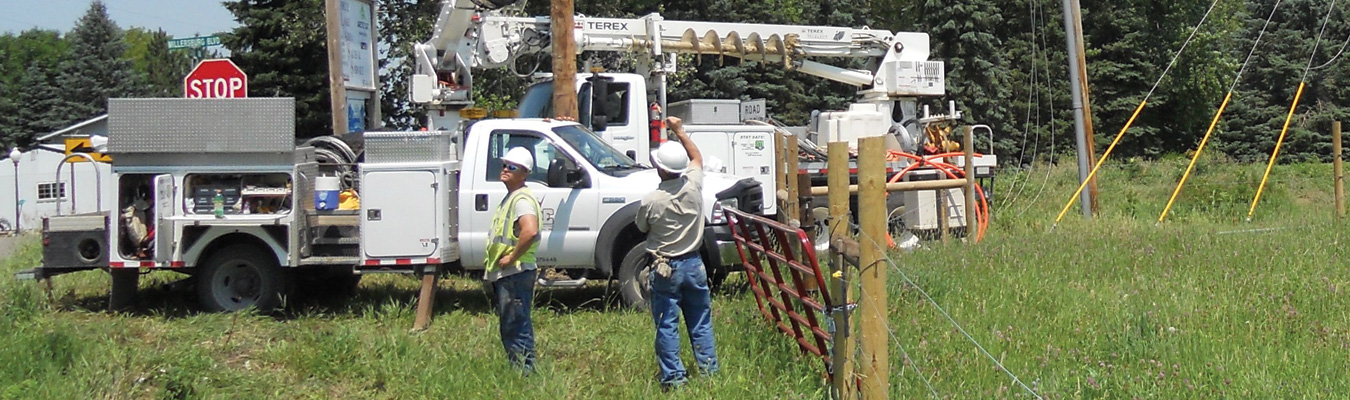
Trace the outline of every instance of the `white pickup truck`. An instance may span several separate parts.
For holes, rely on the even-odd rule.
[[[589,279],[619,279],[626,304],[645,305],[643,234],[636,229],[634,218],[639,200],[660,183],[655,171],[636,162],[578,123],[544,119],[484,120],[464,123],[461,131],[365,132],[363,162],[354,166],[353,184],[360,194],[360,210],[334,210],[315,196],[321,170],[314,147],[294,145],[294,104],[291,99],[253,98],[245,99],[110,99],[108,152],[113,156],[114,198],[119,199],[117,210],[45,219],[43,266],[19,273],[20,278],[42,279],[69,272],[102,268],[113,275],[111,306],[122,307],[133,301],[139,273],[152,268],[191,274],[202,307],[219,312],[280,306],[296,280],[317,277],[333,284],[352,284],[365,272],[421,272],[428,266],[481,271],[492,213],[507,191],[497,179],[506,149],[519,146],[531,150],[537,163],[527,183],[542,203],[538,265],[566,276],[542,281],[543,285],[582,285]],[[723,275],[739,261],[723,211],[726,206],[759,213],[763,190],[756,180],[708,172],[704,189],[706,225],[703,255],[713,276]]]

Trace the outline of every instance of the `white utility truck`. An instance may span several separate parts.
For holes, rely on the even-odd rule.
[[[122,306],[133,300],[139,273],[153,268],[192,274],[200,304],[208,310],[231,311],[253,306],[266,309],[280,306],[299,278],[337,285],[352,285],[361,274],[375,272],[419,272],[427,266],[481,270],[493,211],[507,194],[499,179],[502,155],[511,147],[530,149],[536,161],[527,184],[542,203],[538,265],[568,275],[542,283],[557,286],[582,285],[589,279],[618,278],[626,304],[641,305],[645,300],[641,260],[643,235],[633,225],[638,201],[660,183],[654,170],[641,166],[577,123],[544,119],[485,120],[466,124],[459,130],[364,133],[364,161],[359,164],[360,210],[330,210],[317,204],[315,184],[321,175],[314,147],[294,145],[294,101],[282,98],[241,99],[110,99],[109,143],[118,209],[111,211],[48,218],[44,221],[43,266],[20,273],[23,278],[45,278],[73,271],[105,269],[113,275],[111,305]],[[715,276],[739,261],[722,208],[727,204],[758,213],[762,188],[755,180],[709,172],[704,187],[707,222],[703,255]]]
[[[890,149],[921,156],[950,152],[955,142],[948,137],[963,117],[951,101],[938,113],[931,113],[921,100],[945,95],[944,62],[930,59],[928,34],[848,27],[665,20],[659,13],[636,18],[605,18],[576,16],[572,33],[578,54],[584,51],[618,53],[633,56],[636,67],[633,73],[581,73],[576,80],[580,122],[641,164],[650,164],[643,154],[661,143],[662,133],[651,124],[670,113],[686,118],[686,129],[708,157],[713,170],[757,179],[765,188],[775,188],[780,168],[774,161],[774,143],[782,127],[743,123],[739,99],[699,99],[667,104],[667,76],[677,71],[677,54],[715,55],[757,62],[859,87],[858,100],[846,110],[821,112],[792,138],[803,142],[803,151],[815,155],[800,162],[800,172],[818,172],[825,166],[824,151],[806,138],[820,142],[845,141],[856,146],[857,137],[887,136]],[[445,0],[431,40],[416,47],[417,68],[410,87],[413,102],[429,106],[431,126],[452,126],[458,123],[458,113],[434,111],[459,109],[470,103],[474,69],[507,67],[513,70],[552,51],[551,20],[548,16],[514,16],[518,12],[501,9],[514,1]],[[903,222],[907,230],[934,232],[938,226],[937,201],[932,191],[897,194],[888,202],[897,211],[902,203],[908,207]],[[552,116],[552,81],[532,84],[519,106],[520,117]],[[948,227],[964,230],[964,198],[960,189],[950,189]],[[992,180],[998,158],[988,150],[975,158],[975,178]],[[902,178],[907,181],[945,178],[939,170],[919,168]],[[765,214],[777,214],[774,189],[763,190]],[[842,60],[864,60],[866,69],[844,68],[823,62]],[[911,161],[905,158],[888,166],[894,173],[904,169]],[[660,106],[661,114],[650,113],[652,103]],[[987,126],[978,125],[982,132],[993,133]]]

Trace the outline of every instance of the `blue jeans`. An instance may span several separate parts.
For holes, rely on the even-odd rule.
[[[511,365],[522,368],[528,373],[532,371],[535,363],[534,340],[531,317],[534,286],[538,271],[532,269],[501,278],[493,283],[496,311],[499,317],[499,325],[501,340]]]
[[[683,314],[697,365],[703,374],[713,374],[719,369],[716,355],[710,305],[711,301],[704,264],[698,253],[694,253],[670,260],[673,272],[669,278],[662,278],[654,272],[650,274],[651,310],[656,329],[655,349],[660,371],[659,381],[663,385],[680,385],[687,381],[688,375],[680,358],[679,316],[678,311]]]

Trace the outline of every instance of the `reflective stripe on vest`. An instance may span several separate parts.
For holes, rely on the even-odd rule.
[[[494,214],[490,235],[486,250],[486,271],[491,272],[498,269],[497,262],[502,258],[514,250],[518,240],[514,229],[516,224],[515,205],[518,200],[527,199],[534,210],[537,217],[540,213],[539,203],[527,187],[522,187],[509,195],[506,201]],[[516,260],[513,266],[517,267],[523,263],[534,263],[536,259],[535,255],[538,245],[537,240],[528,247],[527,251]]]

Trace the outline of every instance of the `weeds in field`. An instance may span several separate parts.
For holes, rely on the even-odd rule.
[[[924,250],[892,254],[894,261],[1002,363],[1045,398],[1338,398],[1350,392],[1344,373],[1350,366],[1350,276],[1345,248],[1346,224],[1332,217],[1329,166],[1320,164],[1277,166],[1252,223],[1242,222],[1264,166],[1204,159],[1164,224],[1153,225],[1187,160],[1111,163],[1100,172],[1100,215],[1086,222],[1075,209],[1052,231],[1053,219],[1076,186],[1072,164],[1023,172],[1004,171],[995,189],[994,222],[985,242],[977,246],[930,243]],[[37,242],[31,236],[0,268],[0,398],[446,398],[823,398],[822,364],[764,322],[738,273],[713,300],[721,372],[673,393],[661,393],[656,384],[650,315],[606,307],[603,286],[563,290],[540,289],[535,315],[540,372],[526,379],[507,367],[496,334],[496,323],[476,282],[465,277],[442,280],[430,331],[411,333],[417,281],[401,276],[367,276],[353,298],[298,298],[283,314],[206,314],[196,311],[190,294],[160,288],[180,276],[160,271],[143,277],[140,306],[127,314],[105,313],[108,275],[96,271],[57,277],[52,301],[38,284],[11,280],[12,273],[37,263]],[[915,367],[944,399],[1028,397],[896,273],[890,274],[890,327],[915,364],[907,366],[892,348],[893,398],[931,397]],[[1018,197],[1005,189],[1025,185]]]

